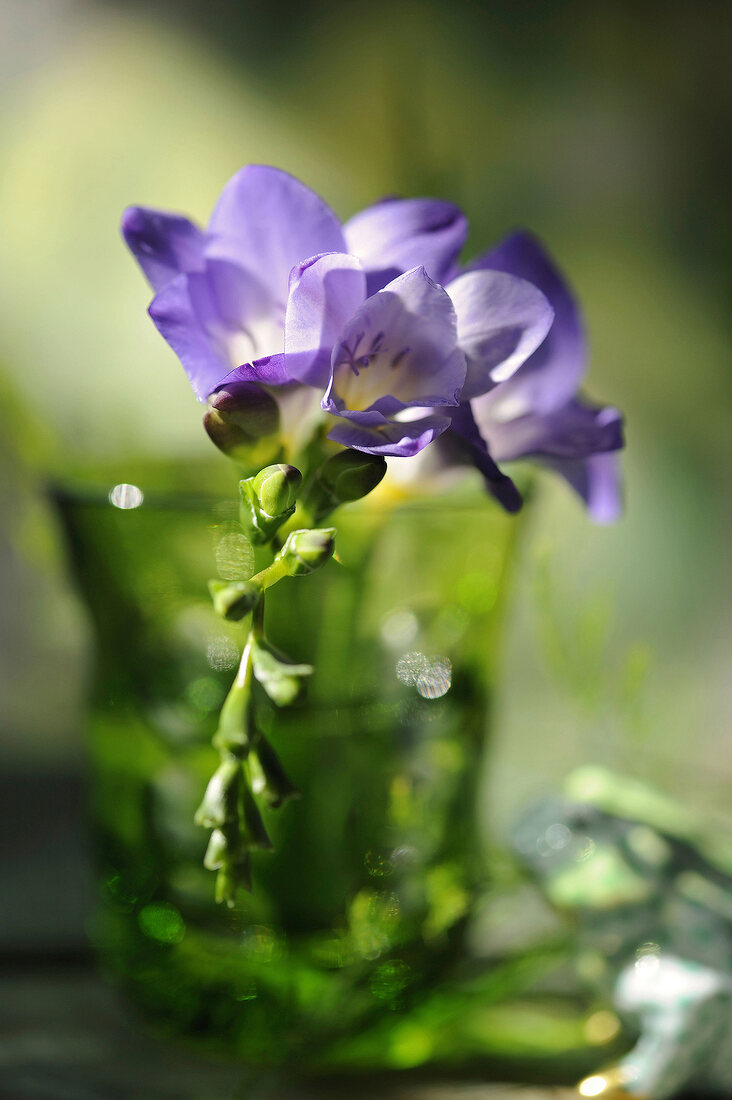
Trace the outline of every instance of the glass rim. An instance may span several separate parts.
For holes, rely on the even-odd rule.
[[[117,511],[138,511],[144,507],[146,511],[209,513],[221,508],[234,509],[239,505],[235,495],[228,497],[222,493],[210,493],[194,490],[145,489],[144,484],[122,483],[112,485],[78,479],[48,479],[44,487],[44,494],[54,505],[102,509],[111,508]],[[335,514],[347,507],[347,516],[372,516],[390,512],[394,517],[406,514],[421,515],[467,512],[472,515],[487,513],[502,519],[510,518],[487,491],[471,500],[454,498],[447,490],[430,494],[423,494],[411,500],[405,498],[390,505],[365,499],[340,505]],[[118,504],[112,497],[117,489],[122,496],[125,489],[130,489],[131,502]]]

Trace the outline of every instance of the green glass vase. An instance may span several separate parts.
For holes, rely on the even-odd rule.
[[[214,876],[202,866],[208,833],[193,824],[194,812],[218,757],[210,744],[219,709],[235,673],[244,631],[214,616],[205,584],[209,578],[235,579],[252,573],[252,550],[237,527],[235,506],[196,496],[156,496],[143,486],[98,493],[57,493],[73,570],[93,620],[95,668],[89,722],[93,826],[101,896],[91,932],[105,970],[168,1032],[227,1050],[251,1065],[305,1070],[392,1069],[460,1059],[458,983],[480,971],[466,935],[489,880],[490,867],[477,826],[500,622],[517,522],[479,494],[354,506],[336,512],[337,558],[312,577],[283,580],[267,597],[267,635],[296,659],[316,666],[304,700],[280,711],[259,699],[257,718],[302,797],[264,814],[275,851],[253,853],[253,891],[240,893],[233,910],[214,904]]]

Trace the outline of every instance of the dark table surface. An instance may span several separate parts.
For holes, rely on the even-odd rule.
[[[47,959],[42,966],[13,967],[0,981],[0,1097],[6,1100],[320,1100],[463,1100],[563,1100],[572,1094],[558,1089],[538,1089],[471,1081],[367,1081],[357,1085],[352,1081],[297,1082],[248,1074],[241,1066],[195,1056],[151,1037],[111,989],[105,986],[83,962]]]

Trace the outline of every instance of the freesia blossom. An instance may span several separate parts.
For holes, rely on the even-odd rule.
[[[290,271],[305,259],[327,252],[350,252],[359,257],[373,290],[420,261],[437,280],[452,267],[466,236],[465,216],[451,204],[434,200],[390,200],[366,210],[344,226],[321,198],[291,175],[269,166],[251,165],[240,170],[224,187],[205,232],[183,216],[140,206],[127,208],[122,218],[122,233],[156,294],[149,309],[153,322],[180,358],[196,394],[203,402],[223,381],[234,367],[248,367],[249,380],[275,386],[290,381],[280,361],[269,361],[282,353]]]
[[[449,409],[458,407],[462,396],[482,393],[517,369],[542,341],[551,323],[552,311],[543,295],[524,280],[495,270],[464,273],[444,288],[440,284],[454,268],[467,231],[464,216],[451,204],[428,199],[388,199],[366,209],[343,226],[323,200],[291,176],[272,168],[251,166],[238,173],[224,188],[205,233],[183,217],[138,207],[126,211],[122,233],[157,293],[149,309],[156,326],[179,356],[199,399],[234,381],[262,385],[277,397],[282,415],[290,408],[290,420],[302,424],[312,404],[312,389],[323,391],[322,409],[338,418],[329,438],[348,446],[378,454],[413,455],[450,425]]]
[[[517,368],[545,337],[554,314],[544,296],[526,281],[496,271],[465,274],[444,288],[431,279],[423,265],[409,270],[369,297],[366,272],[354,256],[332,254],[312,259],[293,272],[285,328],[285,364],[289,374],[312,385],[327,384],[322,409],[342,419],[329,433],[329,438],[350,447],[377,454],[404,456],[415,454],[450,425],[450,410],[457,408],[464,393],[480,393]]]
[[[618,451],[623,445],[622,417],[616,408],[591,405],[577,393],[586,369],[587,345],[581,317],[570,289],[538,241],[524,231],[513,234],[470,266],[471,272],[499,271],[526,279],[542,290],[554,309],[555,320],[545,340],[513,375],[482,395],[464,394],[472,399],[453,417],[452,426],[463,436],[478,467],[488,459],[498,463],[527,457],[559,472],[584,499],[591,515],[598,522],[610,522],[618,517],[621,505]]]

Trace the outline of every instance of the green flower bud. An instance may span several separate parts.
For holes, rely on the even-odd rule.
[[[254,675],[273,702],[280,706],[285,706],[295,701],[301,691],[304,678],[311,675],[314,670],[312,665],[295,663],[281,651],[270,643],[261,638],[256,640],[252,647],[252,661]]]
[[[254,383],[234,382],[219,390],[209,398],[209,405],[203,419],[205,429],[214,444],[227,455],[251,467],[271,459],[281,450],[278,436],[280,420],[277,402],[271,394]]]
[[[249,687],[234,683],[224,703],[220,713],[218,728],[213,740],[213,746],[221,752],[228,752],[237,757],[245,756],[251,742],[256,738],[251,703],[251,695]]]
[[[194,817],[195,824],[209,828],[218,828],[239,819],[239,802],[243,775],[240,761],[230,755],[222,763],[209,781],[202,801]]]
[[[208,586],[212,599],[215,612],[230,621],[239,621],[252,611],[261,594],[261,590],[256,584],[249,581],[239,581],[229,582],[216,579],[208,581]]]
[[[241,497],[240,520],[243,528],[252,542],[259,544],[269,541],[280,527],[294,512],[298,493],[302,482],[302,476],[299,470],[287,464],[277,464],[266,467],[255,476],[241,481],[239,486]]]
[[[211,834],[204,858],[204,866],[210,870],[217,870],[223,867],[229,862],[233,861],[232,857],[237,849],[238,831],[236,835],[230,837],[224,829],[214,829]]]
[[[218,871],[216,879],[215,899],[218,904],[224,903],[230,908],[234,908],[237,890],[241,888],[251,891],[252,887],[250,859],[247,849],[243,849],[235,862],[226,864]]]
[[[277,754],[272,745],[261,735],[248,759],[250,777],[253,793],[264,796],[273,808],[277,808],[290,799],[300,797],[301,793],[289,779]]]
[[[249,789],[245,784],[243,802],[244,811],[245,841],[247,846],[251,849],[272,850],[273,846],[256,803]]]
[[[302,529],[291,532],[278,556],[290,576],[298,576],[310,574],[318,569],[328,561],[334,551],[335,528],[317,528],[315,529]]]
[[[310,489],[307,502],[316,523],[320,522],[341,504],[361,499],[370,493],[382,480],[388,468],[384,457],[366,453],[351,449],[346,449],[331,457],[322,468]]]
[[[252,486],[259,498],[261,510],[270,517],[291,514],[295,506],[298,492],[302,483],[302,475],[298,469],[288,464],[278,464],[267,467],[252,479]]]

